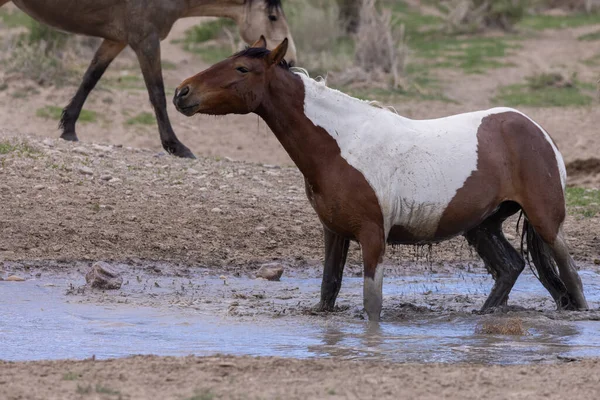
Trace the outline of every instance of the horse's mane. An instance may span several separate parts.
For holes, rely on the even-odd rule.
[[[240,51],[236,53],[232,56],[233,58],[242,57],[246,57],[258,59],[263,59],[272,52],[266,48],[254,47],[246,47],[245,49]],[[290,66],[284,58],[278,65],[286,70],[290,70]]]

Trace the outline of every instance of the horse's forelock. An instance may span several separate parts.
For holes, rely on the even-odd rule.
[[[272,52],[266,48],[254,47],[246,47],[245,49],[240,51],[236,53],[231,57],[235,58],[242,57],[246,57],[258,59],[262,59]],[[285,60],[282,60],[279,65],[281,67],[287,70],[291,69],[289,65]]]

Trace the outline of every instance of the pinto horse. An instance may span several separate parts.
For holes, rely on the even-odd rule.
[[[180,157],[194,158],[193,153],[180,142],[173,130],[167,113],[164,86],[161,68],[160,41],[166,38],[174,23],[180,18],[196,16],[211,16],[232,18],[237,24],[242,38],[248,43],[253,43],[263,35],[267,36],[270,46],[275,47],[282,38],[290,35],[289,28],[279,0],[69,0],[12,0],[16,6],[36,20],[65,31],[104,39],[86,72],[77,93],[65,108],[60,123],[62,130],[61,139],[77,141],[75,126],[86,99],[111,63],[128,44],[134,50],[137,56],[156,117],[162,146],[167,152]],[[295,60],[295,46],[291,45],[291,58]],[[11,0],[0,0],[0,7],[7,3]]]
[[[544,285],[552,295],[559,309],[587,309],[581,282],[565,242],[562,227],[566,215],[564,193],[566,173],[562,157],[549,135],[534,121],[514,109],[498,108],[429,120],[412,120],[335,90],[298,72],[292,72],[284,59],[288,44],[285,40],[272,51],[267,50],[263,38],[251,47],[184,81],[175,91],[174,104],[181,113],[191,116],[197,113],[218,115],[255,113],[264,119],[304,176],[307,196],[323,224],[325,248],[325,261],[319,310],[333,310],[340,285],[350,239],[360,242],[364,266],[364,307],[370,320],[379,320],[382,306],[382,259],[387,244],[419,244],[439,242],[463,234],[481,257],[496,281],[483,310],[504,305],[515,282],[525,265],[524,257],[503,237],[502,225],[505,219],[521,210],[525,216],[524,230],[530,254]]]

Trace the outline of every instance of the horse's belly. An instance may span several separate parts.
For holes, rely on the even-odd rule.
[[[72,33],[101,37],[114,40],[124,40],[123,17],[125,13],[125,2],[121,0],[75,1],[59,0],[54,2],[45,0],[13,0],[14,4],[23,11],[36,20],[60,30]]]

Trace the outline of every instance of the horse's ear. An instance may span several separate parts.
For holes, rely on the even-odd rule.
[[[285,38],[282,43],[278,45],[275,49],[272,50],[268,56],[268,64],[271,65],[276,65],[280,63],[284,58],[286,54],[288,47],[288,40],[289,39]]]
[[[250,46],[252,48],[266,48],[267,46],[266,40],[264,36],[262,34],[259,39]]]

